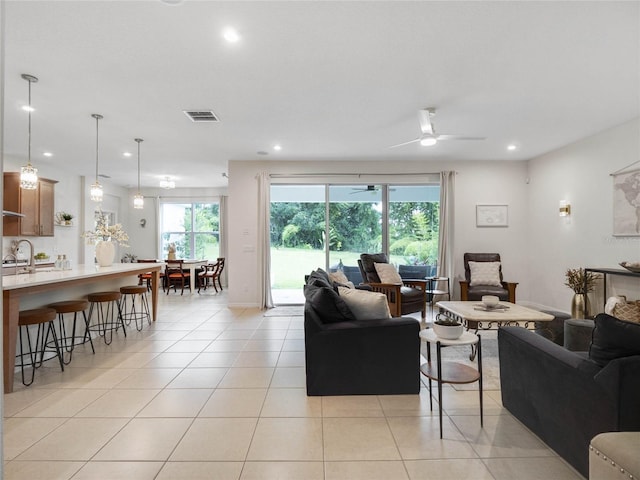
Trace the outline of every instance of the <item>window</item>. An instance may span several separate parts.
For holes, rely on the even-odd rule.
[[[166,258],[170,243],[176,246],[176,257],[187,259],[216,259],[219,255],[219,203],[163,203],[160,210],[161,224],[161,246],[162,258]]]

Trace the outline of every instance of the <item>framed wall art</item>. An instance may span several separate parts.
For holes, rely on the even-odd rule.
[[[508,227],[508,205],[495,204],[493,205],[476,205],[476,227]]]
[[[628,172],[613,174],[613,192],[614,196],[613,203],[613,236],[640,236],[640,169]]]

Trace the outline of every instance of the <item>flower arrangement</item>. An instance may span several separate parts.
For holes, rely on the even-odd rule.
[[[566,280],[565,285],[572,289],[577,294],[586,294],[594,289],[596,280],[599,279],[599,275],[595,273],[589,272],[587,273],[582,267],[577,269],[567,269],[565,276],[566,276]]]
[[[119,244],[124,247],[128,247],[129,236],[123,229],[121,224],[117,223],[113,225],[108,225],[107,217],[100,209],[97,218],[97,224],[94,231],[85,231],[81,236],[87,239],[87,244],[92,245],[96,244],[99,241],[112,241]]]

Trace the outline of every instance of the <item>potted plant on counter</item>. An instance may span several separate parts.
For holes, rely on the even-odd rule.
[[[597,273],[587,272],[582,268],[576,269],[567,269],[565,274],[566,278],[565,285],[572,289],[574,292],[571,305],[571,314],[573,318],[580,319],[584,319],[588,314],[589,310],[588,293],[594,290],[596,280],[600,277]]]

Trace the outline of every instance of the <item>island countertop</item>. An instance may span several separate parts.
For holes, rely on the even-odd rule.
[[[2,290],[10,290],[32,287],[76,280],[88,279],[95,277],[123,276],[123,274],[138,274],[140,270],[147,271],[151,271],[153,266],[162,266],[162,263],[151,264],[147,263],[119,263],[106,267],[102,267],[92,264],[82,264],[74,266],[71,270],[57,270],[46,268],[37,269],[35,273],[30,273],[10,274],[2,276]]]
[[[112,285],[112,280],[120,281],[125,277],[136,276],[143,273],[152,272],[151,286],[152,300],[152,319],[156,321],[157,313],[158,288],[162,263],[131,263],[127,264],[114,264],[109,267],[98,267],[94,265],[78,265],[70,270],[53,270],[45,269],[38,270],[34,273],[2,276],[3,302],[3,358],[4,392],[9,393],[13,391],[13,385],[15,358],[21,297],[28,299],[25,303],[32,299],[46,299],[50,302],[49,292],[66,289],[74,289],[76,295],[91,284],[103,282]],[[34,295],[43,293],[44,295]]]

